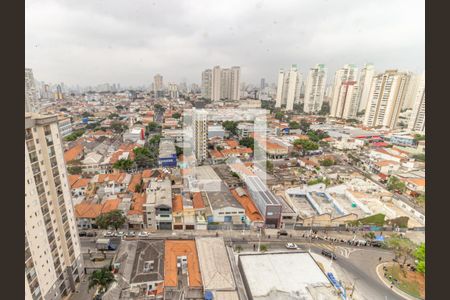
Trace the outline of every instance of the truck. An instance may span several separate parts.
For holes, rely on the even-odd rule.
[[[96,248],[99,250],[116,250],[116,245],[115,245],[111,243],[111,239],[105,238],[98,238],[96,242]]]

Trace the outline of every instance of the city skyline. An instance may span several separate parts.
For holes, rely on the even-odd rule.
[[[92,85],[108,82],[119,82],[123,85],[141,85],[151,83],[154,75],[159,73],[172,82],[200,83],[202,71],[209,66],[220,65],[240,65],[242,74],[241,82],[257,84],[263,76],[269,82],[275,82],[278,69],[296,63],[303,74],[316,64],[325,64],[331,75],[344,64],[354,64],[360,67],[367,63],[373,63],[379,72],[393,68],[420,73],[424,70],[424,23],[423,2],[391,1],[382,6],[372,3],[350,2],[348,6],[337,3],[303,1],[279,8],[275,2],[253,1],[240,5],[239,15],[229,4],[214,5],[197,1],[193,3],[186,2],[176,3],[180,13],[176,19],[164,17],[172,12],[174,5],[170,2],[141,2],[129,9],[112,0],[105,9],[93,3],[81,6],[77,3],[58,3],[49,0],[37,3],[26,2],[26,66],[33,69],[37,79],[47,82],[64,82],[70,85]],[[319,12],[323,18],[310,19],[314,12]],[[397,14],[408,5],[408,14]],[[252,19],[257,19],[258,23],[247,23]],[[133,16],[126,20],[121,15]]]

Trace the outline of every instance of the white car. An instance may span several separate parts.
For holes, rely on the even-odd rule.
[[[287,243],[286,246],[287,249],[297,249],[299,248],[297,244],[293,243]]]
[[[120,231],[122,232],[117,232],[117,235],[116,236],[120,237],[124,236],[124,232]]]
[[[109,231],[105,233],[104,236],[107,237],[112,237],[113,236],[113,232]]]
[[[138,237],[148,237],[148,233],[146,232],[139,232]]]

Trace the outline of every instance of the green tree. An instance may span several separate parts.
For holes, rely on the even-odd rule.
[[[153,132],[157,131],[157,130],[159,127],[158,123],[154,122],[149,122],[147,126],[147,131],[149,132]]]
[[[82,167],[78,166],[68,166],[67,168],[67,172],[72,175],[78,175],[82,173]]]
[[[161,135],[155,135],[149,140],[149,144],[154,145],[158,145],[160,141],[161,137]]]
[[[275,118],[281,121],[282,120],[284,116],[283,112],[278,111],[278,112],[275,113]]]
[[[414,255],[415,257],[418,261],[417,266],[417,270],[420,272],[425,274],[425,256],[426,258],[425,251],[425,243],[423,243],[415,250]]]
[[[289,128],[292,129],[298,129],[300,128],[300,124],[299,123],[295,121],[291,121],[290,123],[289,121]]]
[[[300,129],[304,132],[308,132],[310,128],[310,123],[304,119],[301,119],[300,122]]]
[[[425,140],[425,135],[417,134],[414,135],[414,140],[416,143],[420,141]]]
[[[423,162],[425,162],[425,154],[421,153],[419,154],[417,154],[413,155],[413,158],[418,161]]]
[[[143,181],[141,178],[141,181],[137,184],[135,185],[134,189],[136,193],[140,193],[144,192],[144,188],[145,186]]]
[[[268,251],[268,246],[264,244],[260,245],[260,250],[261,252],[265,252]]]
[[[128,159],[120,159],[113,164],[113,168],[116,169],[122,170],[126,170],[130,169],[133,165],[133,161]]]
[[[295,147],[300,148],[304,151],[308,151],[317,150],[319,149],[319,145],[316,143],[312,141],[300,139],[298,139],[294,141],[293,144]]]
[[[244,137],[246,138],[242,138],[239,142],[239,144],[247,147],[252,149],[253,151],[254,147],[254,138],[250,137]]]
[[[176,152],[177,157],[182,154],[183,154],[183,148],[178,146],[175,146]]]
[[[401,260],[403,259],[402,263],[399,262],[403,268],[407,260],[413,253],[416,248],[415,244],[410,240],[407,238],[402,237],[395,235],[397,236],[392,236],[388,238],[386,242],[386,246],[390,249],[393,250],[395,255],[398,260]]]
[[[272,173],[273,171],[273,163],[271,161],[267,160],[266,163],[266,170],[268,173]]]
[[[85,118],[93,116],[91,113],[87,112],[83,112],[82,115],[83,118]]]
[[[121,105],[117,105],[116,108],[116,109],[120,111],[124,109],[125,108]]]
[[[92,274],[90,274],[88,279],[89,283],[88,288],[89,290],[95,287],[96,288],[100,288],[100,292],[104,292],[108,289],[109,285],[116,281],[112,272],[106,267],[103,268],[99,270],[95,270]]]
[[[387,188],[389,191],[393,191],[404,192],[406,188],[405,183],[401,181],[396,177],[394,176],[390,176],[387,184]]]
[[[237,135],[237,130],[238,122],[231,121],[227,120],[222,123],[222,127],[226,130],[230,132],[235,135]]]
[[[108,229],[109,227],[113,227],[116,231],[120,228],[125,224],[127,219],[126,218],[120,210],[115,210],[99,215],[96,219],[96,223],[100,229]]]
[[[108,119],[115,119],[119,117],[120,116],[116,113],[111,113],[108,117]]]
[[[172,114],[172,118],[179,119],[181,116],[182,115],[178,112],[174,112],[176,113]]]
[[[121,122],[119,121],[113,121],[110,126],[112,130],[116,133],[122,133],[129,128]]]
[[[325,166],[331,166],[335,164],[334,160],[330,159],[326,158],[328,159],[321,160],[319,161],[320,165]]]

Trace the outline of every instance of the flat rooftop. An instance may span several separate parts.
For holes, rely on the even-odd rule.
[[[183,256],[187,256],[188,282],[190,287],[202,287],[202,281],[200,271],[197,251],[196,244],[194,240],[166,240],[165,243],[164,272],[164,285],[170,287],[178,287],[178,276],[177,257]]]
[[[269,205],[282,205],[281,201],[272,193],[262,181],[259,177],[255,176],[245,176],[245,182],[247,186],[250,191],[259,195],[261,199],[263,199],[266,204]]]
[[[322,287],[332,287],[330,282],[309,253],[305,252],[281,252],[277,253],[253,254],[245,254],[239,255],[239,263],[243,279],[247,284],[247,292],[252,295],[248,298],[259,299],[314,299],[309,290]],[[314,298],[317,299],[334,299],[331,294],[325,293],[322,298]]]
[[[242,208],[242,205],[235,199],[226,185],[222,182],[220,184],[220,191],[206,191],[207,196],[210,204],[213,210],[215,209],[219,209],[227,207],[240,208]]]
[[[235,284],[230,263],[223,239],[220,237],[202,237],[196,239],[196,243],[199,259],[200,268],[203,284],[205,290],[235,290]]]

